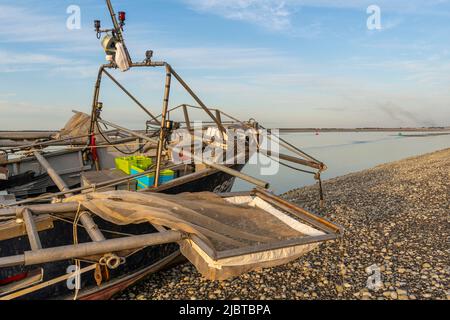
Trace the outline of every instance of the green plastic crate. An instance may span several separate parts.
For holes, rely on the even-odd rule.
[[[115,158],[115,164],[117,169],[122,171],[127,174],[131,174],[131,167],[134,166],[139,168],[143,170],[147,170],[149,167],[153,165],[153,162],[151,158],[143,156],[131,156],[127,157],[121,157]]]

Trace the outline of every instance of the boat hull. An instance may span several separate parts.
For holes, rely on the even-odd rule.
[[[118,269],[110,271],[110,280],[99,286],[94,280],[94,270],[83,274],[81,278],[81,289],[78,293],[78,299],[108,299],[115,294],[149,274],[169,265],[185,259],[177,260],[178,244],[167,244],[146,248],[128,257],[125,264],[121,265]],[[165,193],[174,194],[186,192],[196,192],[207,191],[219,193],[230,192],[236,178],[220,171],[211,170],[205,174],[180,184],[172,186],[160,191]],[[69,221],[53,220],[53,228],[39,232],[43,247],[47,248],[73,244],[73,224]],[[40,268],[44,270],[44,282],[66,274],[67,268],[73,265],[74,261],[68,260],[30,267],[16,267],[0,269],[0,280],[21,273]],[[68,289],[67,280],[28,294],[19,299],[41,300],[48,299],[62,299],[73,298],[75,291]],[[114,225],[96,218],[95,221],[102,230],[112,231],[112,233],[103,232],[107,238],[115,238],[115,233],[126,234],[143,234],[157,231],[150,224],[123,226]],[[27,237],[23,237],[0,241],[1,256],[11,256],[19,254],[31,249]],[[91,241],[83,228],[78,228],[78,239],[79,243]],[[241,171],[244,165],[236,165],[232,168]],[[81,267],[88,265],[82,263]]]

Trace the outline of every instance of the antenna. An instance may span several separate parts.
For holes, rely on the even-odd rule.
[[[118,11],[118,18],[116,15],[114,9],[112,5],[111,0],[106,0],[107,7],[109,11],[113,25],[113,29],[101,29],[101,20],[94,20],[94,27],[97,34],[97,38],[100,39],[102,33],[112,33],[112,36],[108,35],[102,40],[104,48],[108,55],[114,48],[116,42],[120,43],[123,47],[125,55],[129,65],[132,65],[132,61],[128,50],[125,44],[123,33],[123,29],[125,25],[126,15],[125,11]]]

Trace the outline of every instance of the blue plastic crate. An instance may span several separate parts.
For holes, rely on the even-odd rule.
[[[172,170],[162,170],[160,174],[160,184],[168,183],[169,182],[175,178],[175,172]]]
[[[150,187],[154,185],[154,181],[155,177],[153,173],[151,174],[150,174],[137,178],[136,179],[138,183],[138,189],[145,189]],[[135,166],[131,166],[131,174],[133,175],[141,173],[143,173],[145,170],[139,168]]]
[[[153,173],[137,178],[136,179],[138,183],[138,190],[143,189],[145,189],[153,186],[155,181],[155,174]],[[167,183],[171,181],[175,178],[175,172],[172,170],[162,170],[160,174],[159,183],[160,185],[163,184]],[[142,173],[145,171],[135,166],[131,166],[131,174],[133,175],[137,174]]]

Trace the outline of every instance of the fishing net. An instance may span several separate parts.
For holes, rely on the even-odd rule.
[[[80,112],[76,112],[66,124],[64,128],[60,130],[61,131],[52,137],[55,139],[68,139],[73,138],[75,142],[81,141],[81,143],[87,142],[87,137],[83,138],[77,138],[83,136],[87,136],[89,133],[91,121],[90,116]],[[98,129],[95,127],[96,139],[97,142],[103,142],[104,140],[102,136],[98,134]]]
[[[101,218],[112,223],[120,225],[137,224],[148,222],[188,234],[188,239],[180,242],[181,251],[196,267],[203,276],[212,280],[223,280],[259,268],[270,267],[286,263],[315,248],[319,244],[292,245],[274,249],[270,247],[274,244],[308,236],[320,236],[324,233],[285,214],[258,197],[238,197],[224,198],[209,192],[173,195],[119,191],[103,192],[75,196],[65,200],[69,202],[76,201]],[[223,258],[217,258],[221,253],[238,252]]]

